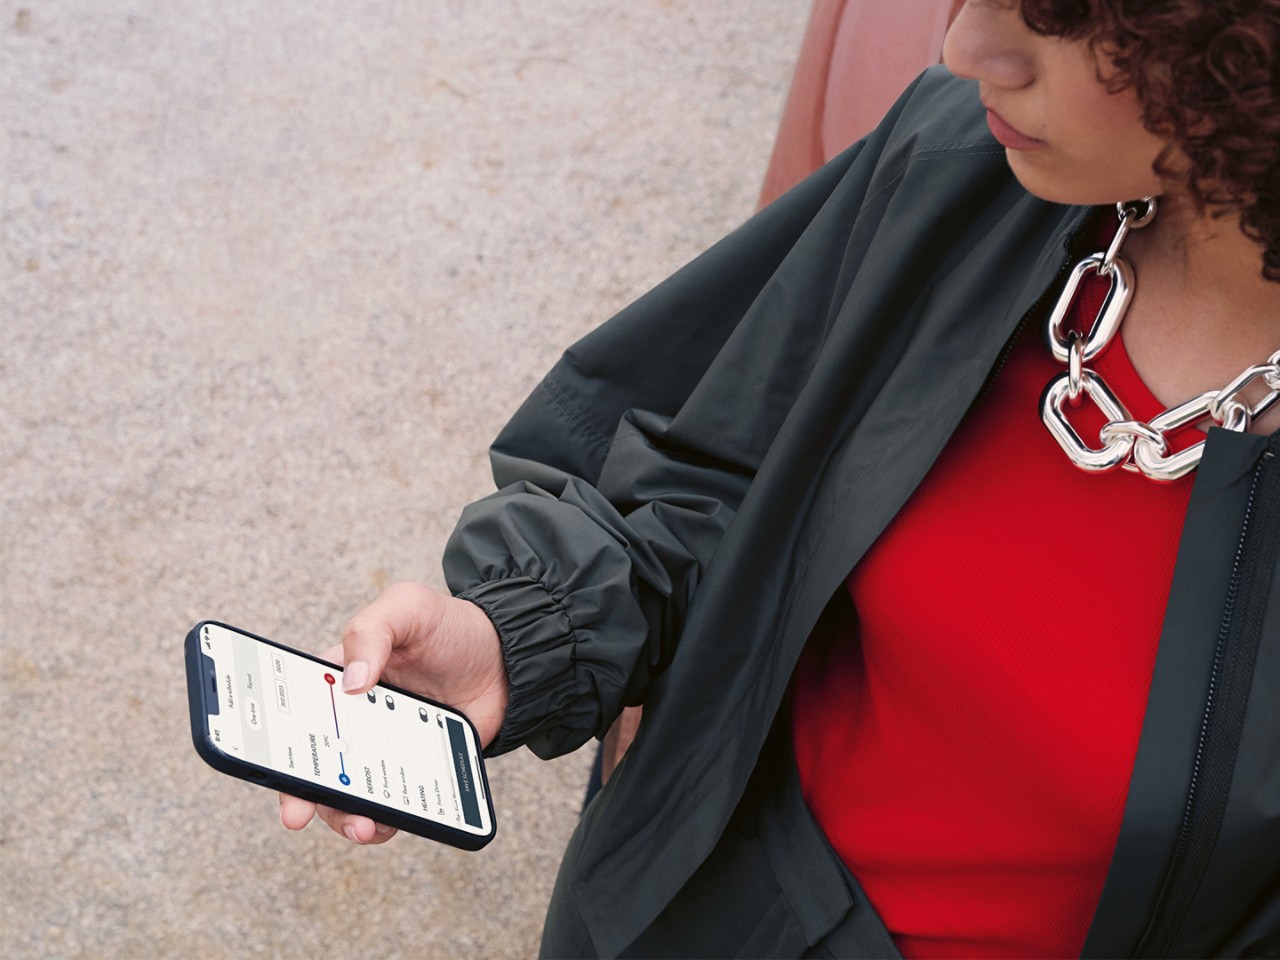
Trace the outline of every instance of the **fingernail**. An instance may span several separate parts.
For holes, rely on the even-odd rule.
[[[343,681],[343,688],[346,693],[358,690],[364,686],[369,674],[369,667],[367,663],[358,660],[347,664],[344,668]]]
[[[379,823],[376,826],[376,833],[379,835],[388,835],[392,830],[391,826]]]
[[[348,824],[342,829],[347,838],[354,843],[358,843],[360,842],[356,833],[356,830],[353,824]]]

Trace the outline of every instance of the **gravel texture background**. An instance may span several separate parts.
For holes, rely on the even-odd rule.
[[[274,795],[214,773],[192,751],[180,643],[193,621],[214,617],[310,650],[334,643],[346,618],[396,578],[441,583],[437,556],[460,507],[490,489],[485,445],[562,348],[745,218],[753,208],[808,10],[808,0],[292,0],[272,4],[232,0],[0,0],[0,521],[0,797],[0,924],[6,956],[178,957],[341,956],[525,957],[533,954],[559,853],[578,812],[589,752],[542,764],[525,751],[490,763],[499,838],[477,855],[404,836],[381,848],[356,849],[318,826],[292,836],[277,826]]]

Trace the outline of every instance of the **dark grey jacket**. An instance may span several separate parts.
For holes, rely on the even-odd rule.
[[[892,943],[799,801],[782,717],[794,663],[814,630],[850,612],[833,603],[847,574],[916,487],[995,368],[1010,337],[1065,270],[1070,241],[1089,211],[1041,202],[1020,189],[985,126],[975,87],[936,69],[916,82],[877,131],[567,352],[495,442],[491,459],[502,491],[467,508],[445,554],[450,588],[485,608],[502,635],[512,690],[511,706],[494,754],[526,742],[540,757],[563,753],[602,733],[625,703],[646,703],[639,740],[574,835],[558,883],[543,948],[554,953],[673,955],[892,955]],[[1085,955],[1233,955],[1280,950],[1280,606],[1269,603],[1280,531],[1280,470],[1271,457],[1278,440],[1213,430],[1195,482],[1119,842]],[[1063,551],[1074,542],[1065,505]]]

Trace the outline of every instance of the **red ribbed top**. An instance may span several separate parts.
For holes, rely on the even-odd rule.
[[[1192,476],[1164,485],[1132,473],[1087,474],[1072,464],[1041,422],[1038,399],[1049,380],[1064,369],[1041,344],[1037,322],[1026,330],[988,392],[969,414],[919,489],[847,580],[858,615],[858,632],[826,649],[807,648],[795,677],[794,741],[804,795],[828,838],[863,886],[906,957],[1078,957],[1099,899],[1120,826]],[[1164,409],[1143,384],[1117,340],[1093,365],[1134,415],[1146,419]],[[1082,298],[1081,315],[1092,316],[1101,293],[1094,284]],[[1091,412],[1088,401],[1071,419],[1083,437]]]

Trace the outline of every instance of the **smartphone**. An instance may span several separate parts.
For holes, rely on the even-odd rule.
[[[205,761],[223,773],[381,822],[399,829],[468,850],[477,850],[494,838],[496,826],[478,736],[472,723],[459,711],[384,683],[364,694],[349,695],[342,692],[342,668],[223,623],[203,621],[192,628],[186,638],[185,653],[194,748]]]

